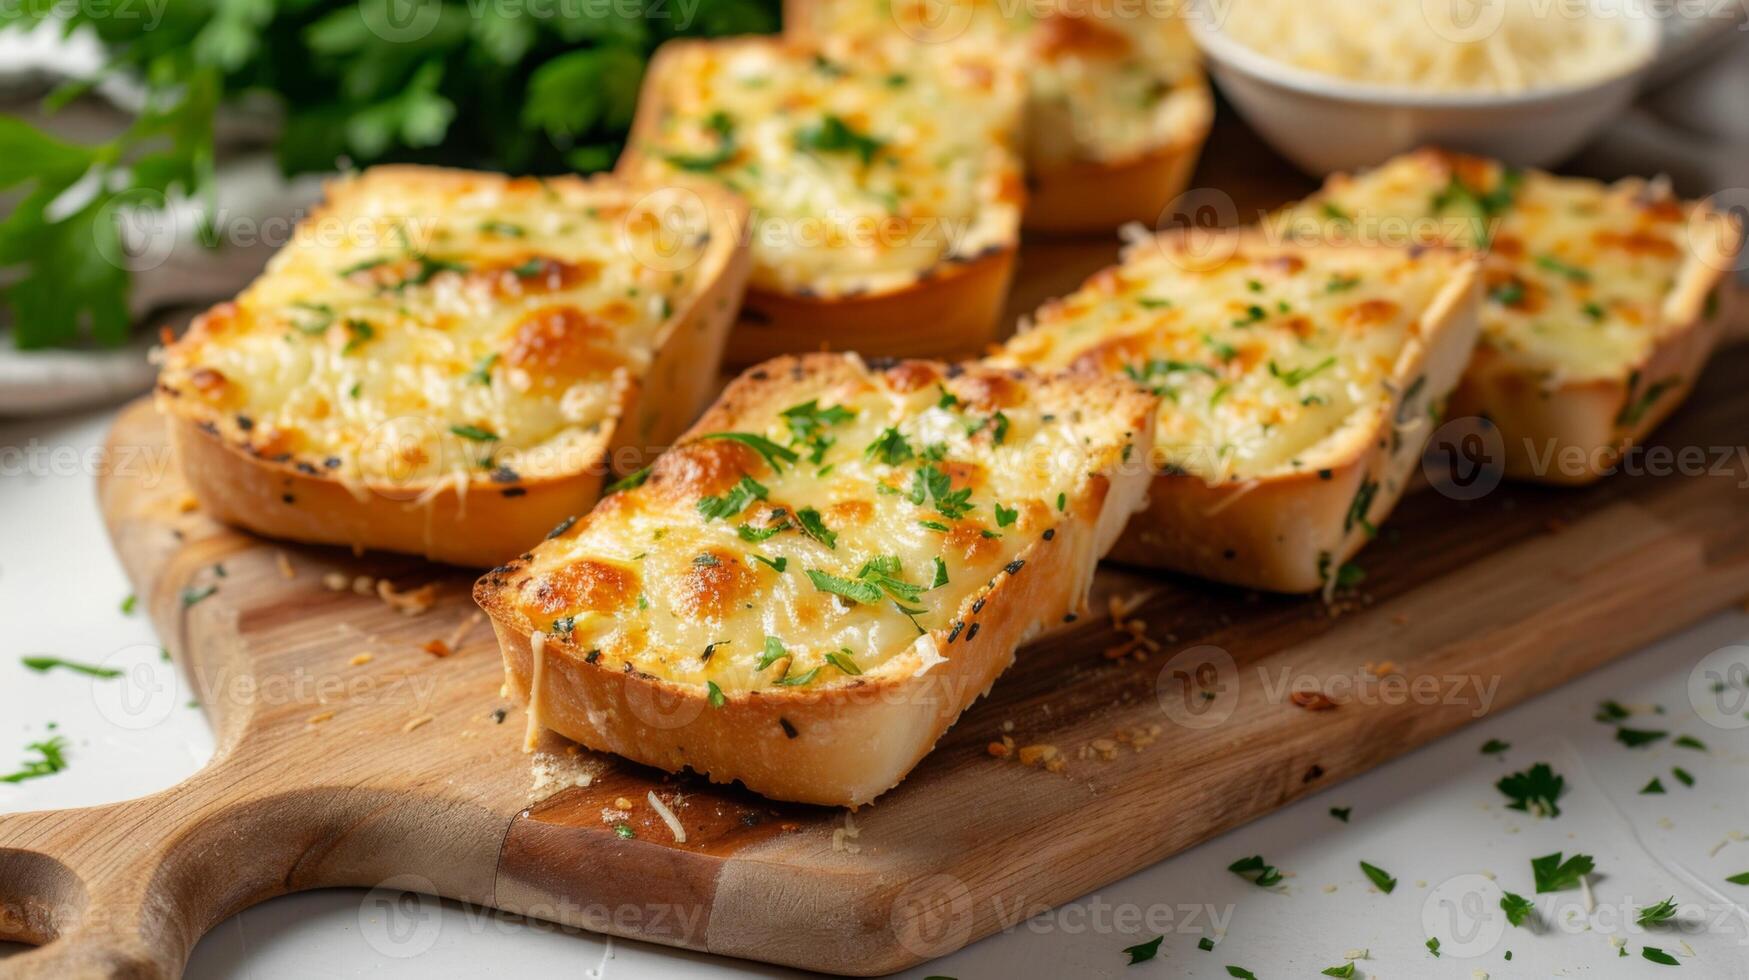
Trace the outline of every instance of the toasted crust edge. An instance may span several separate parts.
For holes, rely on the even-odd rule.
[[[1035,538],[1004,571],[961,603],[957,619],[964,629],[939,629],[862,677],[825,687],[730,692],[720,708],[710,708],[704,691],[647,674],[593,665],[566,645],[546,644],[537,714],[541,725],[587,746],[671,771],[689,767],[716,782],[737,782],[774,799],[854,807],[871,801],[903,779],[969,705],[1013,662],[1016,647],[1069,614],[1083,612],[1098,558],[1112,545],[1146,490],[1149,472],[1139,464],[1086,475],[1051,539]],[[509,577],[524,563],[520,560],[490,572],[477,583],[473,595],[492,620],[503,651],[509,690],[520,703],[529,703],[533,668],[531,626],[509,600]],[[781,399],[793,371],[813,372],[859,358],[829,355],[778,359],[742,375],[694,428],[700,432],[733,423],[736,412]],[[1130,385],[1109,384],[1114,415],[1128,417],[1140,461],[1152,447],[1154,399]],[[1085,382],[1058,376],[1039,381],[1084,393]],[[923,654],[926,642],[947,659],[930,667]]]
[[[174,458],[197,503],[215,519],[273,538],[407,553],[461,566],[488,567],[535,544],[552,526],[587,509],[598,496],[610,464],[634,461],[674,438],[710,395],[724,342],[746,285],[748,253],[737,241],[735,215],[745,215],[743,202],[712,187],[684,185],[707,200],[712,238],[702,261],[710,263],[692,300],[669,319],[647,373],[626,387],[616,424],[605,427],[598,452],[576,472],[523,478],[511,487],[479,483],[459,492],[452,481],[369,482],[353,487],[321,472],[309,473],[288,462],[259,457],[222,437],[214,413],[195,410],[190,402],[160,387],[154,401],[166,420]],[[369,175],[443,186],[484,179],[513,179],[479,172],[393,164],[365,171]],[[657,187],[602,174],[593,178],[559,177],[548,181],[637,198]],[[320,221],[354,192],[361,177],[333,183],[333,192],[304,221]],[[652,379],[661,379],[661,399],[644,400]],[[205,316],[197,319],[183,339],[201,338]]]
[[[1405,403],[1410,394],[1438,408],[1455,387],[1479,335],[1480,276],[1478,259],[1462,261],[1421,318],[1422,327],[1398,358],[1392,373],[1393,397],[1365,427],[1346,426],[1314,451],[1323,467],[1213,486],[1195,475],[1161,473],[1153,479],[1147,505],[1138,512],[1109,556],[1114,562],[1179,571],[1221,582],[1275,592],[1304,593],[1331,589],[1338,569],[1370,540],[1365,524],[1380,525],[1408,485],[1433,428],[1423,408],[1405,416]],[[1132,244],[1129,248],[1181,248],[1187,232],[1171,231]],[[1355,521],[1348,518],[1357,493],[1367,481],[1377,485],[1369,504]],[[1267,236],[1253,228],[1224,233],[1241,242],[1270,243]],[[1377,246],[1324,244],[1315,247],[1393,251]],[[1287,251],[1305,247],[1290,242],[1269,247]]]
[[[956,358],[973,356],[993,340],[1001,324],[1001,315],[1019,248],[1019,224],[1004,245],[965,259],[946,258],[903,287],[833,298],[749,286],[740,320],[729,336],[723,360],[726,366],[744,368],[787,354],[853,350],[874,357]],[[666,41],[651,58],[640,89],[638,108],[614,172],[630,176],[642,173],[649,163],[641,147],[661,121],[663,72],[688,50],[712,46],[812,44],[809,38],[788,33],[711,39],[682,39]]]

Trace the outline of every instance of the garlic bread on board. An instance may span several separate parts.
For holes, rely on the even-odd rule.
[[[1028,637],[1082,611],[1095,567],[1146,492],[1154,398],[1125,381],[1036,377],[1020,370],[907,361],[865,363],[855,355],[818,354],[770,361],[743,374],[671,451],[578,522],[477,582],[475,596],[498,632],[511,694],[528,705],[530,728],[547,727],[587,746],[672,771],[685,768],[780,799],[855,807],[898,784],[967,706],[990,687]]]
[[[331,183],[326,202],[300,222],[292,240],[237,299],[211,309],[164,351],[156,395],[180,467],[201,507],[217,519],[273,537],[410,553],[464,565],[489,566],[527,549],[559,520],[588,510],[614,465],[635,470],[686,427],[715,388],[717,364],[747,276],[749,257],[732,232],[741,202],[715,188],[576,178],[537,179],[408,166],[385,166]]]
[[[1416,470],[1422,450],[1474,346],[1479,285],[1475,260],[1459,249],[1304,246],[1250,231],[1170,232],[1130,243],[1119,265],[1096,274],[1078,291],[1048,304],[989,362],[1096,378],[1126,378],[1160,396],[1149,504],[1135,517],[1111,556],[1118,561],[1174,569],[1230,583],[1283,592],[1331,591],[1359,572],[1347,562],[1374,534]]]

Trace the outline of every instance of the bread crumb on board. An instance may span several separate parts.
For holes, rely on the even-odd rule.
[[[860,829],[854,823],[851,811],[845,810],[843,826],[834,829],[832,840],[832,849],[836,852],[843,852],[854,855],[860,853],[860,845],[855,842],[860,834]]]
[[[1290,696],[1290,701],[1295,705],[1309,711],[1318,712],[1333,710],[1339,705],[1327,695],[1320,691],[1295,691]]]
[[[531,756],[531,767],[532,783],[529,796],[531,801],[539,801],[565,789],[590,786],[599,771],[600,765],[599,761],[581,754],[556,753],[537,749]],[[626,810],[630,810],[630,801],[622,799],[615,801],[627,803]]]
[[[290,580],[297,578],[297,570],[286,553],[282,550],[276,550],[275,555],[276,565],[283,579]]]
[[[333,719],[337,713],[333,710],[327,710],[311,715],[305,722],[311,726],[319,725]]]
[[[407,733],[414,731],[435,720],[435,714],[424,714],[411,719],[403,725],[401,731]]]
[[[371,662],[374,658],[374,654],[367,652],[360,652],[349,659],[348,664],[355,667],[363,666]]]

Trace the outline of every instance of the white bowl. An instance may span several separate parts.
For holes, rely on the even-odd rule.
[[[1281,154],[1314,176],[1373,166],[1394,155],[1426,144],[1489,156],[1522,166],[1548,166],[1568,157],[1627,107],[1636,93],[1642,76],[1655,59],[1661,34],[1657,19],[1629,12],[1638,5],[1616,3],[1609,8],[1626,23],[1643,46],[1643,56],[1613,76],[1575,85],[1543,88],[1516,93],[1422,91],[1401,87],[1360,83],[1314,72],[1271,58],[1225,35],[1207,3],[1198,5],[1186,17],[1217,84],[1247,123]]]

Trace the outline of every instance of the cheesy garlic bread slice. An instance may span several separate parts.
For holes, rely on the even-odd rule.
[[[474,596],[495,623],[513,695],[529,705],[529,722],[598,749],[672,771],[688,767],[718,782],[738,781],[772,798],[836,805],[864,804],[900,781],[968,705],[1011,663],[1017,644],[1082,610],[1098,559],[1113,542],[1147,488],[1154,399],[1126,381],[1035,378],[1024,371],[912,361],[866,364],[854,355],[818,354],[770,361],[743,374],[692,429],[629,489],[610,494],[585,518],[478,581]]]
[[[737,199],[715,188],[636,184],[609,178],[515,179],[489,174],[393,165],[337,181],[263,273],[235,300],[213,308],[164,351],[156,398],[182,471],[200,506],[217,519],[274,537],[411,553],[464,565],[489,566],[529,547],[559,520],[588,510],[612,465],[633,470],[685,428],[715,388],[718,359],[747,276],[747,255],[734,236]]]
[[[1489,160],[1425,149],[1390,161],[1369,172],[1332,177],[1319,194],[1275,216],[1277,230],[1305,237],[1444,241],[1483,249],[1485,289],[1480,346],[1453,400],[1452,413],[1487,417],[1502,431],[1507,476],[1559,484],[1586,484],[1610,470],[1626,447],[1641,439],[1681,404],[1708,359],[1726,319],[1723,307],[1741,229],[1703,203],[1679,201],[1662,183],[1631,179],[1612,185],[1508,167]]]
[[[1032,324],[990,359],[993,364],[1066,371],[1085,378],[1126,378],[1160,397],[1149,501],[1111,555],[1116,560],[1183,571],[1229,583],[1284,592],[1328,591],[1356,572],[1346,564],[1383,522],[1406,484],[1475,343],[1479,284],[1474,258],[1452,248],[1303,247],[1246,231],[1165,234],[1129,244],[1120,265],[1095,274],[1080,290],[1040,308]]]
[[[848,38],[874,38],[927,45],[968,44],[1005,55],[1022,65],[1027,85],[1024,157],[1029,191],[1023,221],[1028,229],[1050,232],[1108,232],[1131,220],[1154,226],[1189,181],[1213,121],[1213,103],[1196,48],[1177,9],[1125,9],[1055,0],[1021,3],[998,0],[786,0],[785,33],[827,43]]]
[[[714,41],[674,41],[661,46],[646,74],[637,116],[617,170],[630,178],[663,180],[679,174],[710,178],[746,197],[753,210],[749,238],[754,266],[741,322],[729,341],[729,361],[744,366],[784,353],[835,349],[874,355],[941,356],[974,354],[993,337],[1016,251],[1023,190],[1017,151],[1022,89],[1017,68],[970,48],[855,46],[829,49],[778,38],[751,37]]]

